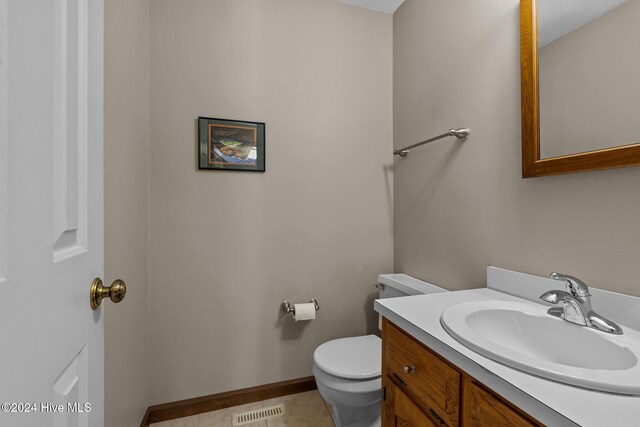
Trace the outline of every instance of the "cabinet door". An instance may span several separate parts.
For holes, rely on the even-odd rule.
[[[434,423],[429,416],[422,411],[401,389],[393,384],[390,391],[393,395],[394,408],[393,421],[393,427],[441,427]],[[388,382],[392,385],[392,381]]]
[[[474,381],[470,379],[466,379],[464,384],[463,409],[463,425],[466,427],[536,427],[539,425],[531,421],[503,402],[493,394],[483,388]]]

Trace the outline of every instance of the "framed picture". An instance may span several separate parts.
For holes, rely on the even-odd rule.
[[[199,117],[198,122],[199,150],[198,161],[199,169],[265,172],[265,123],[211,118]]]

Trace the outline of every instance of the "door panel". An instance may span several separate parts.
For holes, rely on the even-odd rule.
[[[102,133],[103,5],[101,0],[0,0],[0,179],[0,276],[6,279],[0,286],[0,329],[5,343],[0,348],[0,402],[33,403],[36,410],[29,413],[0,413],[0,425],[23,426],[104,426],[103,310],[92,311],[89,304],[89,287],[94,277],[103,277]],[[63,410],[52,410],[62,404]]]
[[[88,32],[87,19],[88,9],[87,0],[55,0],[54,23],[53,73],[54,83],[53,106],[53,136],[53,226],[54,260],[59,260],[84,252],[86,248],[86,220],[87,208],[86,203],[88,123],[87,108],[87,62]]]
[[[7,110],[8,105],[7,100],[8,91],[7,80],[7,13],[8,7],[7,0],[0,0],[0,285],[6,281],[7,253],[7,201],[6,197],[7,191],[7,135],[8,137]]]
[[[88,361],[87,348],[84,347],[53,383],[54,401],[56,405],[61,405],[68,410],[55,414],[55,427],[62,427],[88,425],[88,417],[89,413],[84,411],[92,409],[90,406],[72,406],[82,404],[79,402],[89,402],[88,389]]]

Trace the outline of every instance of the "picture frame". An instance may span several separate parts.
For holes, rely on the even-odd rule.
[[[266,168],[265,153],[265,123],[259,122],[202,117],[198,117],[198,169],[204,170],[244,171],[251,172],[265,172]]]

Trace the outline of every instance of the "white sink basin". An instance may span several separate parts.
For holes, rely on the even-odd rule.
[[[547,307],[540,304],[498,301],[480,301],[454,305],[445,310],[441,318],[441,322],[446,331],[459,342],[484,356],[514,368],[548,379],[585,388],[608,392],[631,395],[640,395],[640,333],[624,327],[624,335],[612,335],[586,327],[573,324],[547,314]]]

